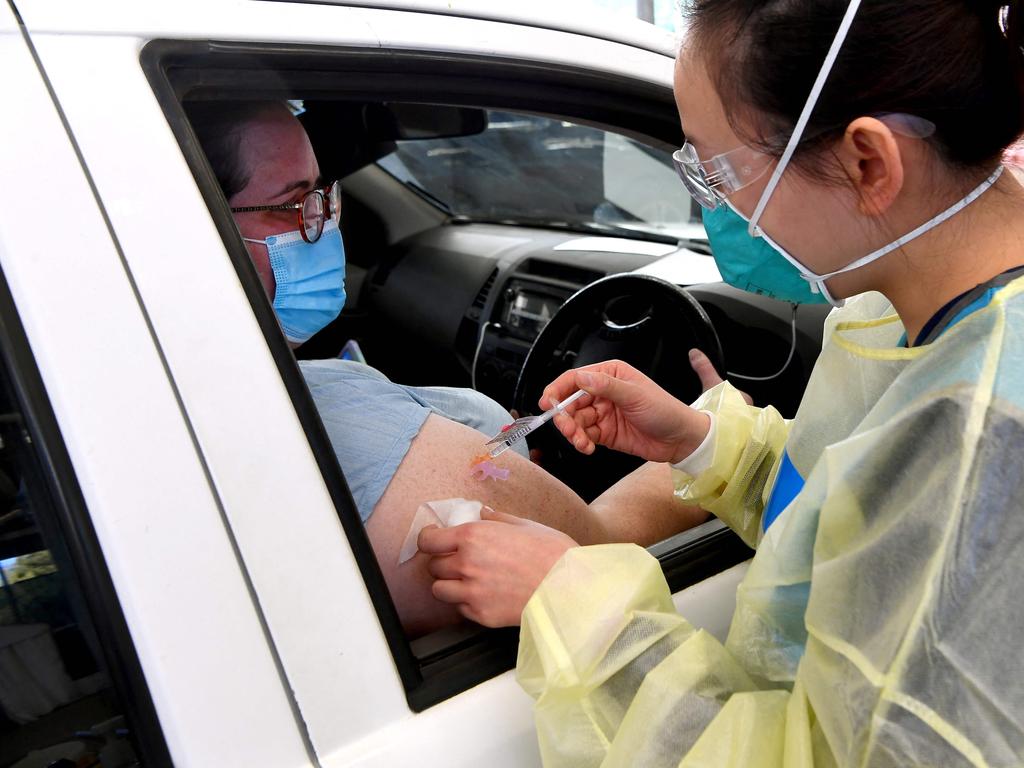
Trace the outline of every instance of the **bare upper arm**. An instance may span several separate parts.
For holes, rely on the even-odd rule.
[[[494,461],[499,467],[510,470],[509,480],[477,479],[471,473],[471,460],[483,452],[484,435],[476,430],[432,414],[427,419],[367,522],[366,528],[387,584],[407,631],[417,634],[460,620],[453,609],[435,600],[431,593],[431,578],[426,570],[427,556],[419,555],[401,565],[396,561],[418,506],[424,502],[458,497],[480,501],[492,508],[538,521],[564,531],[582,544],[600,540],[586,503],[568,487],[542,469],[510,450]]]

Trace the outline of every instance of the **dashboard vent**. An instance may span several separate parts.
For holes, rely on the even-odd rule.
[[[570,265],[536,259],[529,259],[521,270],[529,275],[553,279],[578,286],[587,285],[605,276],[604,273]]]
[[[494,285],[500,270],[496,267],[492,272],[472,303],[472,307],[479,310],[483,310],[490,292]]]

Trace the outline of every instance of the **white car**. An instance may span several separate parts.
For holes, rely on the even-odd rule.
[[[349,300],[342,317],[298,351],[301,356],[335,356],[354,338],[374,365],[399,382],[474,386],[508,407],[531,408],[546,377],[598,355],[637,356],[681,396],[695,395],[683,346],[698,337],[730,370],[769,380],[736,382],[791,416],[820,345],[823,309],[800,310],[721,285],[695,210],[675,176],[668,155],[682,140],[671,89],[675,40],[647,25],[542,16],[521,4],[380,0],[326,2],[9,0],[0,6],[0,400],[0,766],[95,765],[110,766],[518,766],[539,764],[530,700],[514,681],[517,632],[464,627],[407,640],[319,418],[181,105],[188,99],[289,99],[305,124],[325,170],[343,178]],[[685,615],[722,636],[748,550],[716,521],[655,546]],[[564,453],[554,470],[585,496],[628,468],[617,456],[589,465]]]

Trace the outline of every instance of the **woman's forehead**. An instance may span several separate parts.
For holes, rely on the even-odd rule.
[[[692,50],[683,49],[677,58],[675,68],[674,90],[683,130],[690,142],[702,148],[732,148],[738,140],[727,118],[719,95],[704,59],[700,54]]]

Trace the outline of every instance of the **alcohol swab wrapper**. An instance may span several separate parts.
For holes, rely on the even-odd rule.
[[[425,502],[418,507],[409,531],[400,550],[398,562],[401,565],[414,557],[418,552],[418,536],[422,529],[430,525],[436,525],[441,528],[452,527],[465,523],[480,521],[483,502],[459,498]]]

